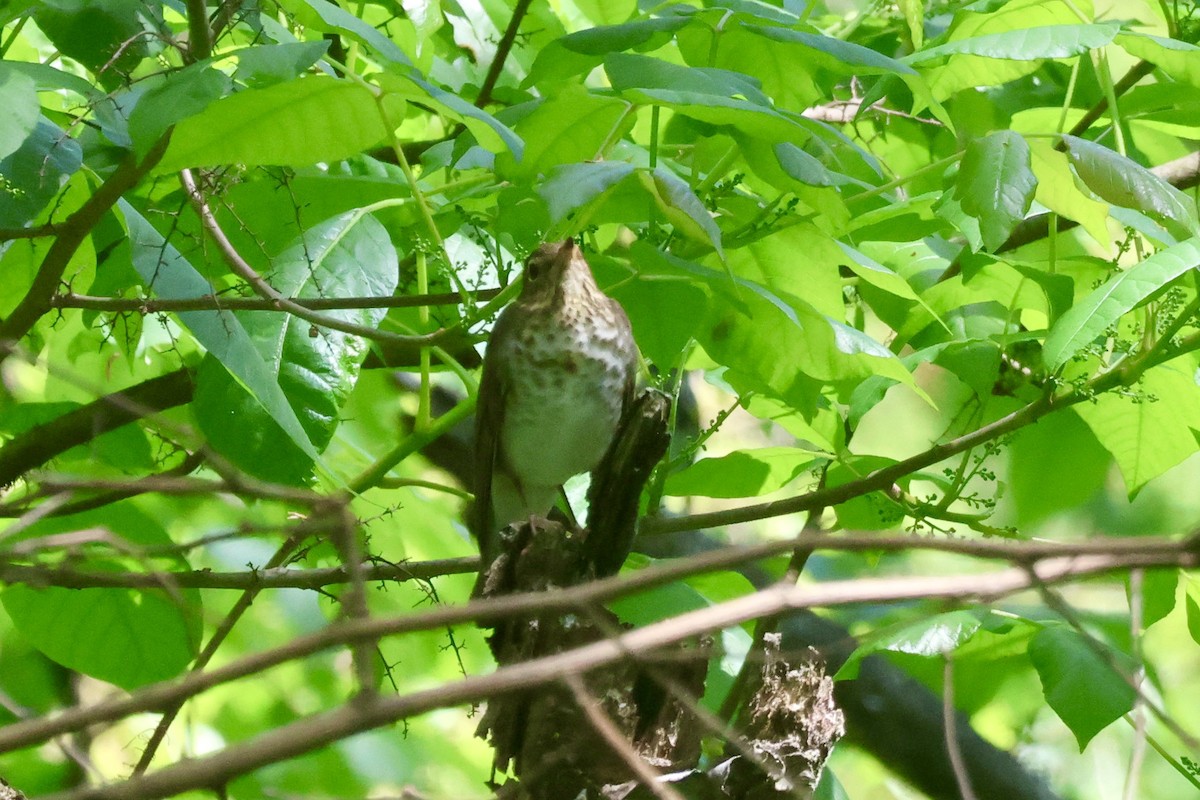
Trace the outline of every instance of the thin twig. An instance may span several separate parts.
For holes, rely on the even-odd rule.
[[[263,311],[280,310],[276,300],[257,298],[224,298],[208,295],[200,297],[173,299],[150,299],[88,296],[69,292],[55,295],[51,300],[52,308],[75,308],[120,313],[130,312],[144,314],[200,310]],[[287,298],[290,303],[314,311],[327,310],[395,308],[456,305],[462,302],[462,297],[456,293],[439,293],[435,294],[379,297]],[[483,301],[489,300],[499,294],[500,289],[482,289],[475,294],[476,299]]]
[[[473,702],[558,681],[568,674],[587,672],[767,615],[817,607],[919,599],[954,601],[991,602],[1029,588],[1127,570],[1135,566],[1197,566],[1200,558],[1183,549],[1171,554],[1073,557],[1049,559],[1029,568],[1015,567],[987,574],[862,579],[835,581],[813,586],[770,587],[751,594],[686,613],[605,640],[408,695],[386,698],[312,718],[266,733],[253,747],[240,744],[211,756],[167,768],[155,774],[108,789],[54,796],[57,800],[95,798],[129,799],[166,796],[154,792],[212,785],[192,782],[207,774],[214,780],[228,779],[264,765],[295,756],[338,739],[432,709]],[[473,621],[477,623],[575,610],[713,568],[720,551],[560,590],[523,593],[473,601],[462,607],[438,607],[423,613],[342,622],[203,673],[147,686],[128,696],[0,728],[0,752],[23,748],[69,731],[147,711],[324,650],[356,642]]]
[[[953,654],[948,652],[944,654],[943,687],[943,722],[947,752],[960,795],[962,800],[977,800],[970,779],[958,740],[957,721],[957,714],[954,701],[954,683]]]
[[[576,674],[566,674],[563,681],[572,693],[578,707],[584,714],[593,728],[618,757],[626,764],[642,786],[660,800],[685,800],[673,787],[661,781],[661,774],[646,762],[633,748],[613,722],[601,709],[598,701],[588,690],[580,676]]]
[[[205,647],[193,662],[190,672],[195,673],[203,671],[236,624],[252,604],[258,593],[259,588],[250,588],[245,591],[217,626]],[[163,709],[162,715],[131,774],[137,777],[145,772],[187,698],[182,698]],[[284,542],[267,562],[266,569],[275,569],[281,567],[295,550],[298,541],[293,537]]]
[[[518,0],[515,6],[508,25],[497,47],[495,55],[474,104],[477,108],[483,108],[491,102],[493,92],[496,86],[508,56],[514,43],[522,21],[533,0]]]
[[[243,258],[226,235],[199,189],[189,169],[180,171],[181,182],[205,230],[213,239],[227,264],[233,272],[248,283],[257,295],[274,304],[275,310],[286,311],[312,324],[373,340],[397,344],[416,345],[429,345],[435,343],[446,335],[447,328],[421,335],[402,335],[344,321],[330,315],[318,313],[296,303],[279,292]]]

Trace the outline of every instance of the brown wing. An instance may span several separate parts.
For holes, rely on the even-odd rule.
[[[492,477],[499,455],[499,438],[502,427],[508,380],[503,368],[492,355],[492,349],[507,336],[511,325],[506,314],[502,313],[493,329],[485,359],[477,399],[473,472],[475,501],[470,513],[469,526],[479,545],[485,568],[495,557],[495,524],[491,499]]]

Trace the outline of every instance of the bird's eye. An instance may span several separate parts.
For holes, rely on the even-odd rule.
[[[537,281],[543,272],[543,263],[539,260],[531,259],[526,266],[525,275],[527,281]]]

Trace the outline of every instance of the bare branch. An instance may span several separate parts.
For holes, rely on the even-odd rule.
[[[395,344],[413,344],[425,346],[436,344],[455,328],[443,328],[428,334],[418,335],[402,335],[344,321],[330,315],[318,313],[296,303],[276,290],[243,258],[225,234],[203,195],[199,190],[190,170],[184,169],[180,174],[184,188],[206,232],[212,237],[224,259],[233,272],[247,282],[260,297],[273,304],[275,310],[286,311],[312,324],[373,340]]]
[[[95,572],[62,567],[27,566],[0,562],[0,583],[13,584],[21,583],[36,586],[55,586],[74,589],[99,588],[158,589],[164,581],[182,588],[251,591],[286,588],[315,590],[348,582],[352,578],[346,566],[304,570],[282,567],[240,572],[217,572],[205,570],[149,573],[137,572]],[[390,564],[366,563],[362,568],[364,581],[381,581],[405,582],[474,572],[478,567],[478,559],[473,557]]]
[[[0,363],[12,353],[12,345],[26,335],[50,308],[50,300],[57,291],[64,272],[71,258],[99,221],[125,192],[137,185],[161,159],[166,150],[170,138],[169,133],[162,136],[140,162],[131,153],[77,211],[72,214],[61,224],[54,241],[45,255],[29,290],[8,318],[0,322]]]
[[[492,101],[492,94],[503,70],[504,65],[514,43],[522,21],[533,0],[518,0],[515,6],[508,25],[499,43],[494,57],[475,103],[476,107],[483,108]]]
[[[130,312],[143,314],[203,310],[247,311],[280,310],[277,302],[270,299],[242,298],[226,298],[210,295],[201,297],[180,299],[149,299],[89,296],[72,293],[55,294],[50,300],[53,308],[79,308],[117,313]],[[316,311],[325,310],[391,308],[456,305],[462,302],[462,296],[456,293],[379,297],[305,298],[287,298],[289,302],[306,309]],[[500,293],[501,289],[484,289],[475,293],[475,299],[482,301],[490,300]]]
[[[350,735],[418,713],[560,681],[568,674],[580,674],[763,616],[809,608],[918,599],[990,602],[1026,589],[1142,567],[1168,566],[1195,567],[1200,561],[1191,539],[1179,541],[1175,552],[1049,558],[1028,568],[1013,567],[988,574],[843,580],[812,586],[775,586],[558,654],[506,667],[486,676],[472,676],[456,683],[398,697],[384,698],[319,716],[270,732],[253,743],[172,767],[109,790],[55,796],[59,800],[89,798],[145,798],[221,781]],[[757,548],[732,548],[623,576],[617,576],[565,589],[477,600],[461,607],[440,607],[421,614],[340,622],[267,651],[252,655],[210,671],[145,687],[131,695],[0,729],[0,752],[26,747],[68,731],[146,711],[152,711],[212,688],[333,647],[420,630],[429,630],[470,621],[483,622],[547,613],[571,611],[679,578],[734,554],[742,555]],[[205,775],[211,778],[207,783],[191,783]]]

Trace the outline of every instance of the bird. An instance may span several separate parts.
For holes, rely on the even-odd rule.
[[[511,523],[546,517],[555,504],[563,483],[575,475],[595,469],[616,435],[623,412],[634,400],[638,355],[629,318],[620,304],[600,290],[582,251],[571,238],[541,245],[526,260],[520,294],[499,316],[487,343],[478,394],[474,456],[475,500],[470,527],[479,544],[484,571],[498,555],[499,531]]]

